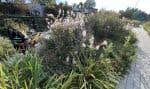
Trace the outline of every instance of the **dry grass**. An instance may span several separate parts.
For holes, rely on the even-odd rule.
[[[150,21],[146,22],[143,24],[144,29],[150,34]]]

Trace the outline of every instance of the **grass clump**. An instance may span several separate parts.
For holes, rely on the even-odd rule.
[[[1,66],[1,73],[4,75],[1,75],[1,78],[4,80],[0,81],[1,82],[3,82],[3,85],[1,85],[2,89],[6,89],[10,88],[10,89],[14,88],[17,89],[21,88],[26,89],[34,89],[38,88],[40,83],[44,77],[44,72],[43,74],[41,62],[38,57],[39,56],[34,55],[27,53],[29,54],[23,55],[17,54],[12,57],[8,57],[4,62],[5,63],[1,64],[2,68]]]
[[[25,54],[27,55],[23,55],[17,54],[12,57],[8,57],[6,61],[3,62],[3,64],[0,64],[0,86],[2,89],[6,89],[10,88],[10,89],[14,88],[16,89],[20,88],[27,89],[34,89],[38,88],[43,89],[75,89],[73,88],[89,89],[89,87],[93,89],[98,89],[101,87],[105,89],[114,89],[112,88],[116,87],[111,84],[116,82],[114,78],[111,74],[113,73],[113,71],[108,73],[107,73],[109,69],[108,69],[105,68],[109,66],[104,65],[107,63],[112,70],[112,67],[110,67],[109,61],[99,60],[96,64],[95,60],[91,59],[86,60],[84,64],[78,61],[78,63],[74,70],[71,71],[65,74],[57,75],[59,74],[48,75],[46,71],[45,73],[43,70],[44,66],[41,61],[42,59],[37,56],[37,55],[30,53]],[[103,69],[106,69],[105,72],[104,70],[100,70],[99,68]]]
[[[15,50],[10,40],[6,38],[0,37],[0,60],[7,58],[5,57],[12,54],[16,51]]]
[[[150,22],[145,22],[143,25],[144,29],[150,34]]]

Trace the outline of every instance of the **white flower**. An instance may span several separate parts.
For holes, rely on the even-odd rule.
[[[86,32],[85,29],[82,33],[83,37],[86,37]]]
[[[84,43],[81,44],[83,45],[81,46],[86,47],[86,44]]]
[[[94,41],[94,36],[93,36],[89,39],[90,45],[93,45]]]
[[[69,62],[69,58],[70,60],[69,55],[66,59],[66,62]]]
[[[101,45],[105,45],[105,47],[108,43],[105,39],[101,44]]]
[[[100,45],[98,45],[94,48],[97,50],[100,48]]]
[[[73,59],[73,64],[76,64],[76,62],[74,58]]]

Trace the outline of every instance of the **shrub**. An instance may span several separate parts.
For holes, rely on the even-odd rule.
[[[26,15],[29,10],[28,11],[28,7],[29,6],[20,4],[8,3],[0,3],[0,12],[5,15]]]
[[[103,10],[101,11],[95,15],[94,16],[90,16],[88,19],[87,23],[86,24],[87,30],[90,26],[91,28],[89,29],[91,29],[94,35],[95,41],[97,42],[104,39],[109,39],[115,41],[115,40],[119,42],[124,40],[124,38],[128,33],[129,32],[124,29],[124,25],[120,19],[119,20],[119,15],[114,12],[104,11]]]
[[[7,35],[6,24],[5,25],[6,22],[3,18],[0,22],[0,35],[3,36],[7,37]]]
[[[93,32],[95,42],[98,43],[102,41],[100,40],[106,40],[110,43],[113,43],[113,45],[108,46],[108,49],[104,50],[102,53],[105,59],[110,58],[112,63],[114,63],[113,67],[116,69],[116,73],[120,75],[126,74],[129,68],[130,68],[130,64],[131,64],[135,56],[136,52],[136,46],[135,48],[134,44],[136,41],[134,34],[129,30],[126,30],[124,24],[120,18],[119,19],[119,15],[114,12],[102,11],[104,10],[100,11],[100,12],[93,16],[88,17],[86,24],[87,29]]]
[[[5,57],[6,59],[6,55],[10,55],[14,53],[14,51],[15,51],[13,46],[11,42],[6,38],[0,37],[0,60],[4,59]]]
[[[134,60],[136,57],[136,46],[134,46],[134,45],[136,41],[135,37],[134,39],[134,34],[130,32],[128,35],[127,37],[126,35],[124,42],[122,43],[117,43],[113,42],[113,45],[107,48],[109,49],[105,50],[106,52],[106,53],[104,52],[106,58],[110,58],[116,73],[121,76],[125,76],[123,75],[129,72],[128,71],[130,68],[131,64]]]
[[[82,38],[79,31],[80,31],[80,29],[76,29],[68,28],[59,27],[55,29],[54,29],[51,35],[50,39],[43,41],[46,42],[45,44],[39,53],[40,53],[41,56],[45,58],[44,59],[43,62],[47,64],[44,65],[51,66],[50,69],[53,66],[54,69],[52,70],[56,72],[52,72],[54,73],[64,71],[71,70],[74,59],[74,55],[78,53],[78,52],[81,47]],[[68,62],[66,61],[67,59],[68,61]],[[62,69],[59,69],[60,68]]]

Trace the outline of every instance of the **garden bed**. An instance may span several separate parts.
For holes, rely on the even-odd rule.
[[[136,49],[134,45],[136,41],[134,35],[130,30],[126,30],[122,22],[119,18],[119,15],[116,13],[108,11],[101,11],[93,16],[86,18],[84,29],[86,31],[86,35],[83,35],[83,29],[79,28],[72,28],[73,26],[69,28],[65,28],[61,27],[61,26],[52,30],[51,37],[48,39],[43,39],[43,45],[40,50],[36,54],[34,51],[28,52],[24,55],[17,54],[11,57],[7,57],[5,62],[0,65],[0,72],[1,80],[0,78],[1,88],[13,88],[18,89],[22,88],[29,89],[37,89],[35,88],[44,89],[115,89],[118,82],[123,75],[127,73],[133,60],[135,59]]]

